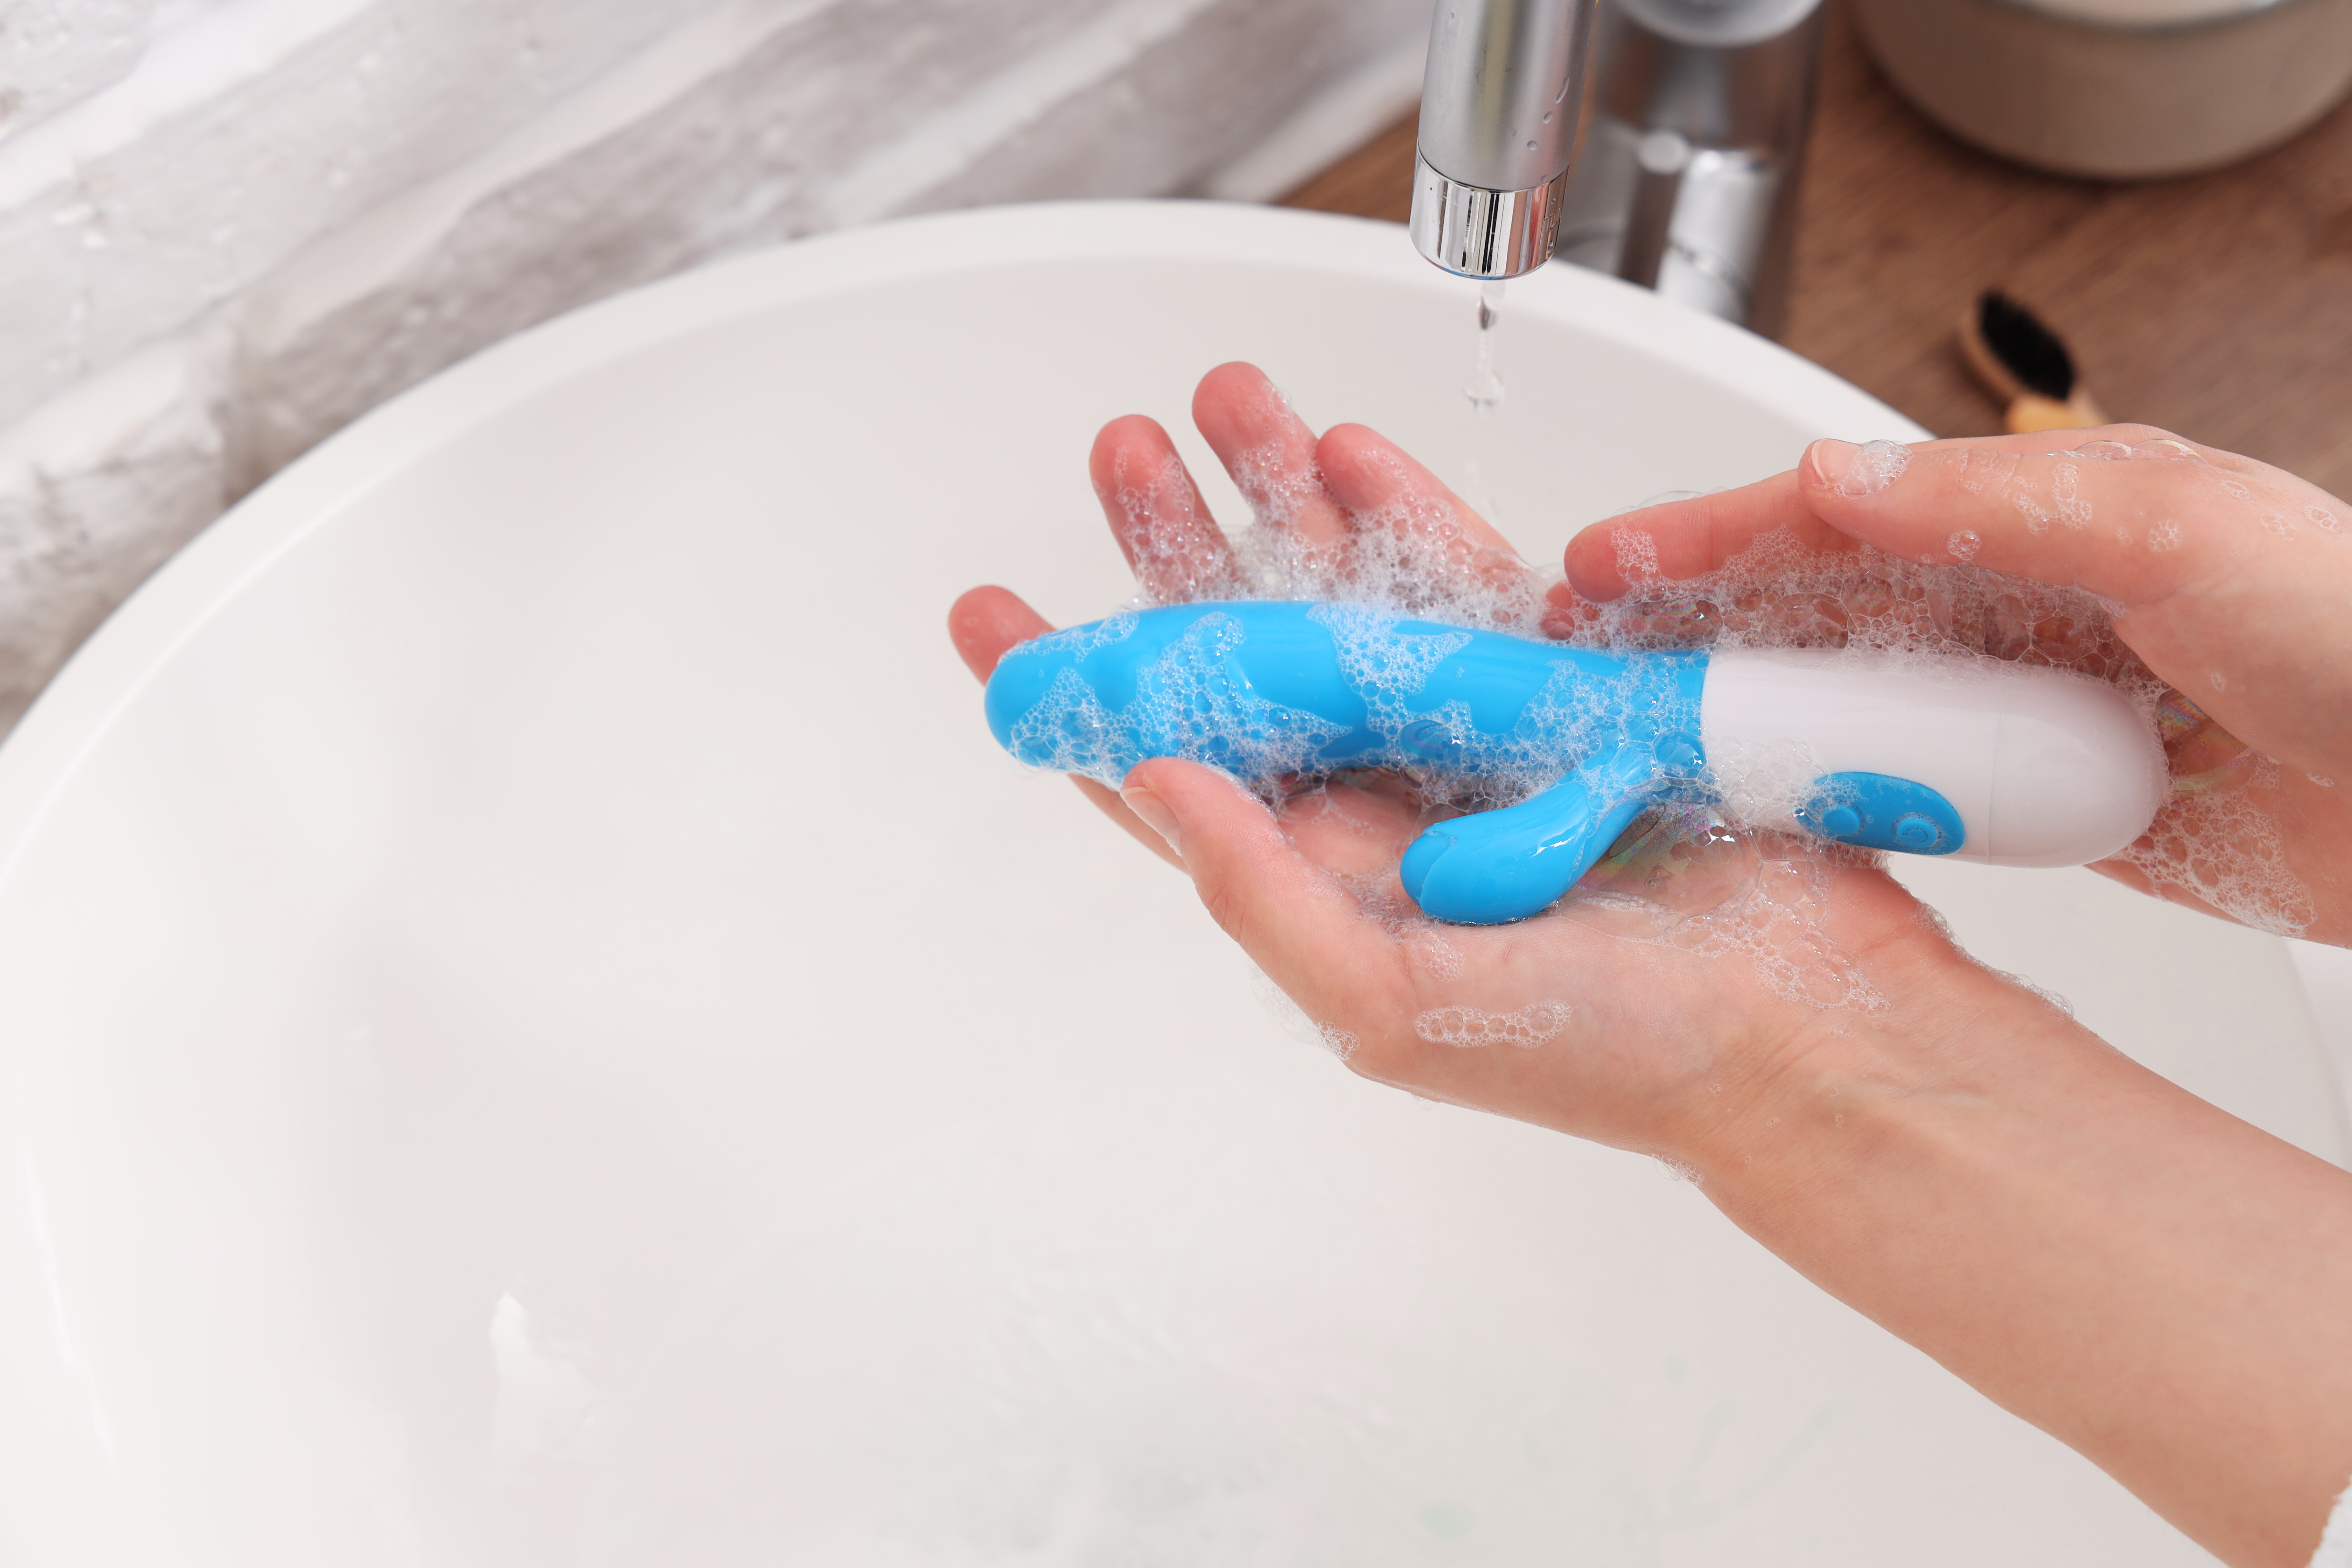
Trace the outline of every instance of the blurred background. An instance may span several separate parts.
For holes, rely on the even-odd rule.
[[[1395,221],[1406,216],[1429,0],[0,0],[0,723],[11,722],[68,653],[131,587],[244,491],[373,405],[499,338],[609,293],[732,253],[844,226],[946,207],[1058,197],[1174,196],[1289,203]],[[1784,271],[1766,330],[1944,435],[1998,429],[2003,410],[1963,369],[1952,328],[1984,288],[2001,287],[2063,335],[2111,416],[2149,421],[2282,465],[2342,494],[2352,480],[2352,115],[2322,102],[2227,167],[2150,180],[2052,173],[2035,148],[1960,122],[1913,73],[1906,99],[1874,65],[1853,7],[1832,0],[1811,52],[1811,135],[1790,143]],[[2339,0],[2226,0],[2218,9],[2342,16]],[[1881,23],[1871,42],[1896,68],[1900,44]],[[2126,0],[2033,0],[2063,10]]]

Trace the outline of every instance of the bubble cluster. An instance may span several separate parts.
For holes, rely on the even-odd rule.
[[[1620,524],[1612,530],[1611,535],[1620,573],[1629,584],[1641,584],[1654,581],[1659,575],[1656,546],[1654,536],[1644,531]]]
[[[2071,669],[2123,686],[2150,712],[2163,687],[2112,630],[2113,605],[2084,589],[2047,584],[1971,564],[1982,541],[1973,531],[1957,531],[1946,541],[1952,564],[1908,561],[1865,546],[1836,553],[1813,550],[1785,530],[1761,535],[1739,554],[1702,576],[1654,584],[1603,605],[1578,601],[1547,617],[1546,631],[1574,645],[1615,650],[1704,647],[1825,648],[1916,658],[1986,657]]]
[[[1181,528],[1156,530],[1137,561],[1146,605],[1217,597],[1313,599],[1381,734],[1430,763],[1388,770],[1419,802],[1421,826],[1517,800],[1559,779],[1625,717],[1570,681],[1541,699],[1547,746],[1482,738],[1465,714],[1416,712],[1409,700],[1459,640],[1397,626],[1404,618],[1541,637],[1617,656],[1695,647],[1816,648],[1881,659],[2000,659],[2066,669],[2111,684],[2130,698],[2164,741],[2176,792],[2149,831],[2121,858],[2143,877],[2266,931],[2298,931],[2312,917],[2311,899],[2288,865],[2264,794],[2277,770],[2148,669],[2115,632],[2118,606],[2086,590],[2005,574],[1976,564],[1984,537],[1969,528],[1949,533],[1942,554],[1914,562],[1870,548],[1818,552],[1787,531],[1768,534],[1702,577],[1668,580],[1659,573],[1657,540],[1636,523],[1614,524],[1609,538],[1630,592],[1605,605],[1581,601],[1465,530],[1447,501],[1424,496],[1400,472],[1395,505],[1354,516],[1336,541],[1298,526],[1308,507],[1328,504],[1317,477],[1273,447],[1234,465],[1256,524],[1212,552]],[[1657,806],[1636,821],[1562,906],[1540,919],[1574,918],[1623,938],[1706,956],[1745,958],[1769,990],[1811,1006],[1877,1013],[1888,1005],[1853,959],[1826,935],[1826,912],[1839,877],[1877,857],[1780,831],[1773,812],[1811,772],[1809,757],[1712,759],[1714,795]],[[2161,437],[2138,443],[2090,442],[2034,472],[2047,483],[2016,482],[2031,454],[1972,448],[1955,466],[1961,489],[2016,508],[2032,532],[2088,529],[2094,521],[2083,462],[2204,461],[2187,444]],[[1412,966],[1443,984],[1468,973],[1464,951],[1402,896],[1391,849],[1338,875]],[[1431,1043],[1537,1045],[1566,1027],[1566,1003],[1495,1014],[1465,1004],[1423,1011],[1414,1031]],[[1250,731],[1251,716],[1223,706],[1199,685],[1214,646],[1171,651],[1152,689],[1201,737]],[[1265,749],[1244,769],[1295,824],[1334,821],[1330,779],[1304,772],[1298,746]],[[1897,479],[1912,454],[1890,442],[1857,451],[1844,483],[1874,491]],[[1077,760],[1107,718],[1076,701],[1038,721],[1058,726]],[[2272,533],[2342,528],[2323,508],[2263,513]],[[1356,1037],[1297,1016],[1295,1032],[1347,1057]],[[2145,549],[2178,551],[2187,531],[2177,517],[2146,523]],[[2253,492],[2226,478],[2220,488],[2241,500]],[[1385,845],[1391,824],[1360,831]],[[2126,548],[2134,533],[2109,521]]]
[[[2263,803],[2279,784],[2279,768],[2270,759],[2242,750],[2228,766],[2240,776],[2221,786],[2180,788],[2144,837],[2119,858],[2160,890],[2172,889],[2221,910],[2248,925],[2283,936],[2298,935],[2310,925],[2315,911],[2310,893],[2290,868],[2276,821]]]
[[[1904,444],[1885,440],[1874,440],[1861,445],[1851,456],[1847,470],[1837,486],[1843,493],[1855,496],[1873,494],[1884,489],[1904,472],[1913,457],[1910,448]]]
[[[1107,505],[1115,507],[1127,521],[1126,539],[1143,604],[1179,603],[1235,595],[1229,562],[1225,559],[1223,536],[1208,516],[1187,468],[1172,451],[1153,461],[1122,451],[1113,475],[1097,489]]]
[[[1468,1048],[1500,1044],[1532,1049],[1560,1035],[1574,1016],[1571,1004],[1546,1000],[1511,1012],[1491,1012],[1460,1005],[1424,1011],[1414,1018],[1415,1034],[1431,1043]]]
[[[1621,675],[1600,680],[1565,658],[1554,666],[1545,685],[1528,700],[1509,733],[1480,730],[1466,704],[1454,700],[1423,710],[1414,703],[1437,665],[1469,643],[1469,634],[1408,632],[1387,609],[1345,604],[1317,605],[1308,617],[1330,632],[1341,670],[1366,704],[1368,724],[1402,760],[1396,767],[1433,800],[1460,812],[1511,804],[1552,784],[1595,758],[1624,734],[1696,726],[1697,715],[1678,696],[1661,661],[1636,654]]]
[[[1254,521],[1227,542],[1203,524],[1166,520],[1193,518],[1192,490],[1180,463],[1170,458],[1171,473],[1113,498],[1130,520],[1154,520],[1129,530],[1140,592],[1137,604],[1147,606],[1219,598],[1311,600],[1372,606],[1396,615],[1538,636],[1546,583],[1524,559],[1466,531],[1450,501],[1421,493],[1409,472],[1392,457],[1370,456],[1366,461],[1395,463],[1395,503],[1353,513],[1341,538],[1323,539],[1303,524],[1309,508],[1327,504],[1321,474],[1276,445],[1238,454],[1230,466]]]
[[[1822,1008],[1841,1008],[1865,1014],[1885,1013],[1890,1005],[1853,957],[1828,936],[1823,926],[1831,890],[1843,868],[1860,860],[1843,852],[1814,854],[1794,847],[1774,849],[1759,846],[1754,874],[1720,902],[1675,920],[1656,940],[1700,956],[1745,959],[1766,987],[1786,1000]]]
[[[1433,924],[1417,922],[1400,930],[1397,933],[1403,945],[1408,961],[1441,980],[1456,979],[1465,972],[1465,962],[1459,950]]]
[[[1644,584],[1608,605],[1580,604],[1548,619],[1547,630],[1581,645],[1612,647],[1830,647],[1927,658],[1973,655],[2070,669],[2116,686],[2150,719],[2171,763],[2173,794],[2147,835],[2121,858],[2161,887],[2176,888],[2255,928],[2294,935],[2312,919],[2311,897],[2285,858],[2257,775],[2268,763],[2214,722],[2196,702],[2156,676],[2114,631],[2116,605],[2084,589],[2043,584],[1972,565],[1980,539],[1964,531],[1947,539],[1953,564],[1912,562],[1866,547],[1836,554],[1811,550],[1787,531],[1761,536],[1738,556],[1700,578]],[[2193,448],[2166,437],[2134,444],[2094,442],[2068,456],[2103,461],[2204,461]],[[1990,495],[2012,479],[2021,454],[1972,448],[1958,464],[1962,488]],[[2088,522],[2074,480],[2053,484],[2046,501],[2026,500],[2028,527],[2066,524],[2069,504]],[[2182,523],[2168,518],[2150,526],[2146,546],[2159,552],[2180,548]],[[2238,684],[2216,670],[2203,678],[2215,694],[2230,695]],[[2238,500],[2252,497],[2246,486],[2226,479],[2221,487]],[[1736,805],[1741,781],[1732,779],[1722,792]],[[1766,801],[1778,792],[1764,786],[1750,793]],[[1762,820],[1734,810],[1727,821]]]
[[[1226,678],[1226,658],[1244,638],[1242,625],[1229,614],[1204,615],[1139,673],[1133,700],[1115,713],[1107,708],[1078,668],[1064,668],[1042,699],[1013,722],[1008,739],[1014,753],[1054,771],[1092,777],[1116,789],[1138,755],[1168,755],[1209,763],[1250,779],[1299,773],[1326,743],[1347,732],[1344,727],[1272,702]],[[1036,652],[1051,652],[1055,638],[1076,638],[1069,650],[1082,657],[1131,636],[1136,617],[1128,614],[1094,629],[1076,627],[1029,645]]]

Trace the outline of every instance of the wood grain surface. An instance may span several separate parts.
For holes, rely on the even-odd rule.
[[[2352,495],[2352,103],[2274,151],[2211,174],[2139,184],[2107,184],[2036,174],[1979,152],[1927,122],[1878,77],[1841,12],[1833,10],[1822,65],[1820,102],[1803,175],[1786,343],[1945,436],[1997,432],[2001,410],[1967,374],[1954,345],[1953,326],[1981,289],[1998,286],[2026,304],[2066,340],[2089,386],[2112,418],[2145,421],[2289,468],[2341,495]],[[1291,205],[1402,221],[1408,207],[1415,127],[1405,120],[1285,198]]]

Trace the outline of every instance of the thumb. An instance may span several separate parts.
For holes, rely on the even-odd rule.
[[[1918,444],[1815,442],[1798,470],[1804,503],[1835,530],[1907,560],[1971,564],[2053,584],[2082,586],[2111,602],[2116,633],[2157,672],[2244,739],[2306,725],[2314,697],[2352,689],[2342,605],[2352,599],[2352,543],[2341,502],[2291,475],[2243,458],[2185,442],[2147,426],[2119,426],[2091,431]]]
[[[1293,847],[1275,817],[1257,798],[1226,775],[1193,763],[1162,758],[1141,763],[1128,775],[1120,795],[1131,810],[1163,834],[1181,856],[1210,915],[1280,987],[1319,1021],[1385,1014],[1390,998],[1370,994],[1395,971],[1389,945],[1375,923],[1364,919],[1357,900],[1336,879]]]
[[[2300,507],[2274,480],[2298,483],[2274,470],[2141,426],[2110,426],[2105,430],[1918,444],[1814,442],[1798,470],[1801,492],[1818,515],[1841,531],[1910,560],[1966,563],[2053,584],[2078,585],[2126,604],[2154,600],[2189,583],[2209,583],[2216,568],[2249,556],[2257,539],[2326,535],[2322,527],[2294,528]],[[2053,442],[2090,436],[2069,450],[2049,450]]]

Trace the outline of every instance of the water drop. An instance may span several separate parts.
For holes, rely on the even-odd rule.
[[[1475,413],[1485,415],[1501,406],[1506,388],[1496,373],[1494,360],[1494,329],[1499,320],[1504,286],[1501,280],[1488,280],[1482,282],[1477,317],[1479,332],[1477,356],[1473,376],[1464,390]]]

